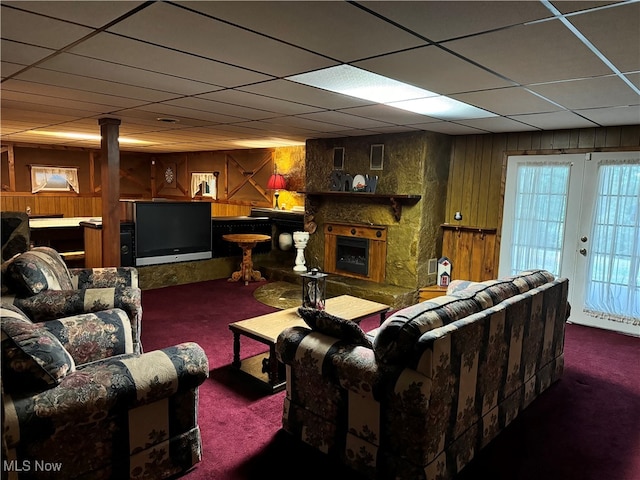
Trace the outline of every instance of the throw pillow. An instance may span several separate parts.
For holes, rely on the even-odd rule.
[[[356,322],[338,317],[330,314],[324,310],[313,309],[313,308],[300,307],[298,310],[299,315],[312,330],[346,341],[351,344],[363,346],[371,348],[372,346],[371,342],[364,332]]]
[[[57,386],[67,374],[75,370],[75,362],[57,338],[44,328],[43,324],[34,324],[18,309],[9,305],[1,305],[0,310],[0,318],[2,334],[2,367],[3,387],[7,392],[20,391],[39,391]]]
[[[22,253],[8,265],[7,270],[9,286],[20,295],[31,296],[45,290],[74,290],[70,273],[63,259],[57,251],[49,247],[36,247],[29,251]]]

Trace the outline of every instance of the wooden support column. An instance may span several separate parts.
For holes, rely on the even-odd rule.
[[[102,205],[102,266],[116,267],[120,265],[120,209],[119,205],[120,189],[120,157],[118,140],[120,120],[112,118],[100,118],[99,123],[101,130],[101,181],[102,187],[101,191]]]

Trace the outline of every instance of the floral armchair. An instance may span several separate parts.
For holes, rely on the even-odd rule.
[[[2,303],[15,305],[34,322],[60,318],[83,313],[99,311],[110,308],[119,308],[126,313],[131,323],[134,353],[142,352],[140,337],[142,312],[141,299],[141,292],[138,286],[138,272],[134,267],[115,267],[84,269],[68,269],[63,259],[58,252],[49,247],[37,247],[16,255],[2,264]]]
[[[3,477],[9,480],[62,478],[67,479],[164,479],[186,471],[201,460],[202,451],[200,430],[197,422],[198,388],[208,376],[208,360],[202,348],[197,343],[185,343],[143,354],[135,353],[129,316],[121,309],[110,309],[42,322],[34,323],[14,305],[5,304],[0,307],[2,330],[2,437]]]

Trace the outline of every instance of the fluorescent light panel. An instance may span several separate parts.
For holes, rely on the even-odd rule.
[[[49,136],[59,138],[73,139],[78,140],[97,141],[97,142],[101,141],[101,135],[95,134],[89,134],[73,132],[45,131],[43,130],[31,130],[35,134]],[[119,137],[117,142],[125,144],[150,144],[153,142],[149,142],[125,137]]]
[[[424,115],[445,120],[456,120],[495,117],[497,115],[487,111],[415,86],[411,85],[348,65],[340,65],[320,70],[292,76],[285,78],[288,80],[326,90],[378,103]]]

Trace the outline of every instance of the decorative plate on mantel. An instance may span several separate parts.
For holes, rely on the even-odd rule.
[[[366,189],[366,181],[364,176],[359,174],[360,175],[356,175],[353,179],[352,186],[352,190],[355,192],[364,192]]]

